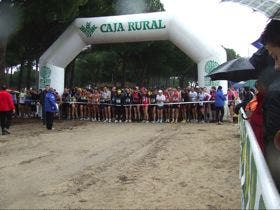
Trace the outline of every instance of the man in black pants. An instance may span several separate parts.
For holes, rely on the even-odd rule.
[[[9,129],[11,121],[11,113],[15,111],[15,107],[13,102],[11,94],[6,91],[6,87],[4,84],[1,88],[0,93],[0,118],[2,131],[2,135],[10,134]]]
[[[46,126],[48,130],[52,130],[54,115],[54,113],[58,111],[56,103],[56,100],[53,89],[51,88],[50,88],[45,97],[44,103],[45,113],[46,113],[45,117],[46,122]]]
[[[219,86],[216,92],[215,101],[216,117],[217,122],[220,126],[223,122],[224,112],[224,108],[226,99],[225,95],[224,95],[222,90],[222,86]]]

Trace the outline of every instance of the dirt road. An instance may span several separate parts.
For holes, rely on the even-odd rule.
[[[10,136],[0,136],[0,208],[33,208],[120,208],[124,209],[147,208],[181,209],[192,208],[213,209],[240,208],[240,185],[238,177],[239,161],[239,143],[237,126],[230,124],[225,124],[221,126],[214,124],[101,124],[85,122],[55,122],[56,130],[48,131],[38,122],[18,123],[12,127]]]

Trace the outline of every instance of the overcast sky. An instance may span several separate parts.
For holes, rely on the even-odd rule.
[[[220,3],[220,0],[161,0],[166,10],[170,12],[180,13],[186,15],[186,21],[195,21],[200,28],[201,25],[201,33],[205,33],[220,45],[233,49],[242,56],[250,56],[257,50],[251,46],[251,43],[258,39],[268,21],[268,19],[262,14],[257,12],[253,12],[253,10],[237,3],[226,2]]]

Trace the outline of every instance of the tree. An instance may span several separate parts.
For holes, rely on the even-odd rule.
[[[8,54],[12,56],[17,53],[19,58],[15,59],[8,58],[11,61],[16,61],[23,66],[20,71],[27,70],[27,87],[31,83],[29,82],[32,69],[34,63],[38,64],[39,58],[43,53],[58,37],[79,14],[79,7],[87,3],[87,0],[66,0],[62,1],[50,0],[47,1],[43,0],[17,0],[12,4],[16,7],[20,9],[22,16],[22,20],[20,28],[16,34],[11,39],[8,45],[9,50]],[[24,81],[21,77],[18,81]],[[4,57],[0,55],[0,59]],[[20,82],[18,86],[22,85]],[[25,75],[24,73],[19,75]]]
[[[5,83],[5,68],[6,52],[7,46],[9,39],[13,33],[15,33],[18,28],[18,24],[20,19],[20,13],[13,0],[4,0],[0,1],[0,31],[1,29],[0,38],[0,83]]]
[[[227,57],[227,61],[233,60],[234,59],[239,57],[241,56],[237,54],[234,50],[235,49],[225,48],[224,46],[224,48],[226,51]]]
[[[33,84],[33,65],[38,63],[39,58],[45,51],[61,34],[76,17],[85,17],[114,15],[118,15],[149,12],[163,11],[163,7],[159,0],[67,0],[63,1],[51,0],[8,0],[21,9],[22,19],[21,26],[15,34],[11,37],[7,47],[6,62],[9,66],[20,64],[21,67],[16,77],[18,78],[18,86],[29,86]],[[123,87],[127,81],[142,84],[149,84],[152,78],[166,78],[166,81],[171,76],[179,76],[183,82],[185,77],[193,76],[193,62],[183,53],[167,41],[165,42],[154,42],[111,44],[95,46],[79,55],[66,69],[66,83],[68,87],[75,85],[85,85],[91,82],[112,82],[121,81]]]
[[[104,59],[103,62],[110,63],[112,64],[112,69],[108,71],[111,73],[111,82],[114,82],[115,79],[119,79],[121,81],[121,85],[125,87],[126,80],[129,79],[129,73],[133,72],[131,69],[136,69],[134,72],[138,72],[139,74],[134,78],[138,78],[137,84],[138,83],[143,80],[146,75],[147,69],[147,65],[145,65],[145,49],[150,47],[151,43],[132,43],[130,44],[123,43],[119,44],[112,44],[99,46],[95,47],[93,53],[99,53],[98,50],[103,54],[102,58]],[[90,1],[85,5],[81,8],[81,12],[80,14],[86,17],[96,14],[96,16],[117,15],[150,12],[158,11],[162,11],[163,7],[159,0],[107,0],[103,1],[99,0]],[[97,70],[102,72],[104,77],[108,77],[107,73],[105,72],[107,64],[102,67],[104,68]],[[110,52],[113,52],[114,56],[107,59],[106,55],[111,55]],[[94,13],[91,12],[96,9],[100,9]],[[132,61],[135,65],[130,65]],[[100,78],[100,80],[104,80],[106,78]],[[78,70],[81,66],[77,66]],[[107,52],[104,55],[104,51]]]

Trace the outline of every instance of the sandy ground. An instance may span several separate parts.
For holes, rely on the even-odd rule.
[[[80,208],[133,209],[144,208],[173,209],[177,208],[184,209],[190,208],[195,209],[240,209],[240,183],[238,178],[239,162],[239,142],[237,125],[227,124],[219,126],[215,124],[112,124],[65,121],[55,122],[55,130],[47,131],[38,121],[34,121],[17,122],[11,129],[11,136],[0,136],[0,208],[18,209],[53,208]]]

